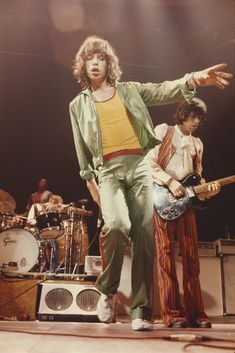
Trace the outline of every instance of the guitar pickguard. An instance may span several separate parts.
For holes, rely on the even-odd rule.
[[[195,196],[192,187],[186,187],[187,192],[184,196],[177,200],[168,189],[167,187],[161,186],[154,182],[153,186],[153,190],[154,206],[156,210],[160,217],[167,221],[174,220],[181,216],[184,212],[192,206],[192,200]]]

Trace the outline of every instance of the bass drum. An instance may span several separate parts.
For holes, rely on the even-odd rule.
[[[27,272],[31,270],[38,261],[39,253],[39,248],[38,243],[34,236],[28,231],[23,229],[17,228],[11,228],[0,233],[0,268],[11,271],[23,272]]]

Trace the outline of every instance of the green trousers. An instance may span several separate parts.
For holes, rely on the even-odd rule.
[[[99,168],[99,182],[101,202],[101,208],[104,221],[104,225],[100,238],[100,249],[103,265],[103,270],[96,282],[96,286],[99,291],[105,294],[112,293],[116,293],[118,289],[124,256],[125,244],[131,241],[132,247],[132,267],[131,280],[132,292],[131,319],[140,318],[150,320],[152,313],[150,301],[150,292],[153,276],[153,263],[155,242],[153,232],[153,211],[152,184],[149,167],[141,155],[124,155],[105,161],[103,166]]]

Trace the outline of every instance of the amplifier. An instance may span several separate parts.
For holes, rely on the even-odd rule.
[[[216,257],[216,247],[214,243],[215,242],[198,242],[198,252],[199,256],[212,257]]]
[[[214,243],[212,242],[198,242],[198,253],[200,257],[216,257],[217,253],[216,252],[216,247]],[[175,256],[181,256],[181,250],[180,250],[178,241],[175,241],[174,244],[174,252]]]
[[[235,253],[235,240],[233,239],[225,239],[219,238],[214,242],[216,247],[217,253],[218,254],[229,254],[234,255]]]
[[[101,256],[86,256],[85,259],[85,264],[84,271],[86,275],[93,276],[98,276],[102,270],[102,265]]]
[[[227,255],[222,254],[224,255],[220,257],[221,261],[222,276],[223,288],[223,299],[224,315],[235,315],[235,256],[233,255]]]
[[[206,313],[210,316],[223,316],[223,306],[222,283],[221,268],[220,257],[199,256],[200,266],[200,282],[201,286],[202,296],[204,303]],[[179,284],[180,293],[183,297],[183,273],[182,262],[181,257],[176,257],[176,264],[177,276]]]

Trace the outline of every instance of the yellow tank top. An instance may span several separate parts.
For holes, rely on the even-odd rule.
[[[141,147],[131,122],[131,117],[122,102],[117,92],[115,92],[114,96],[107,100],[100,102],[95,102],[97,111],[98,113],[101,130],[102,139],[103,155],[104,156],[108,155],[115,152],[125,150],[130,150],[141,149]]]

